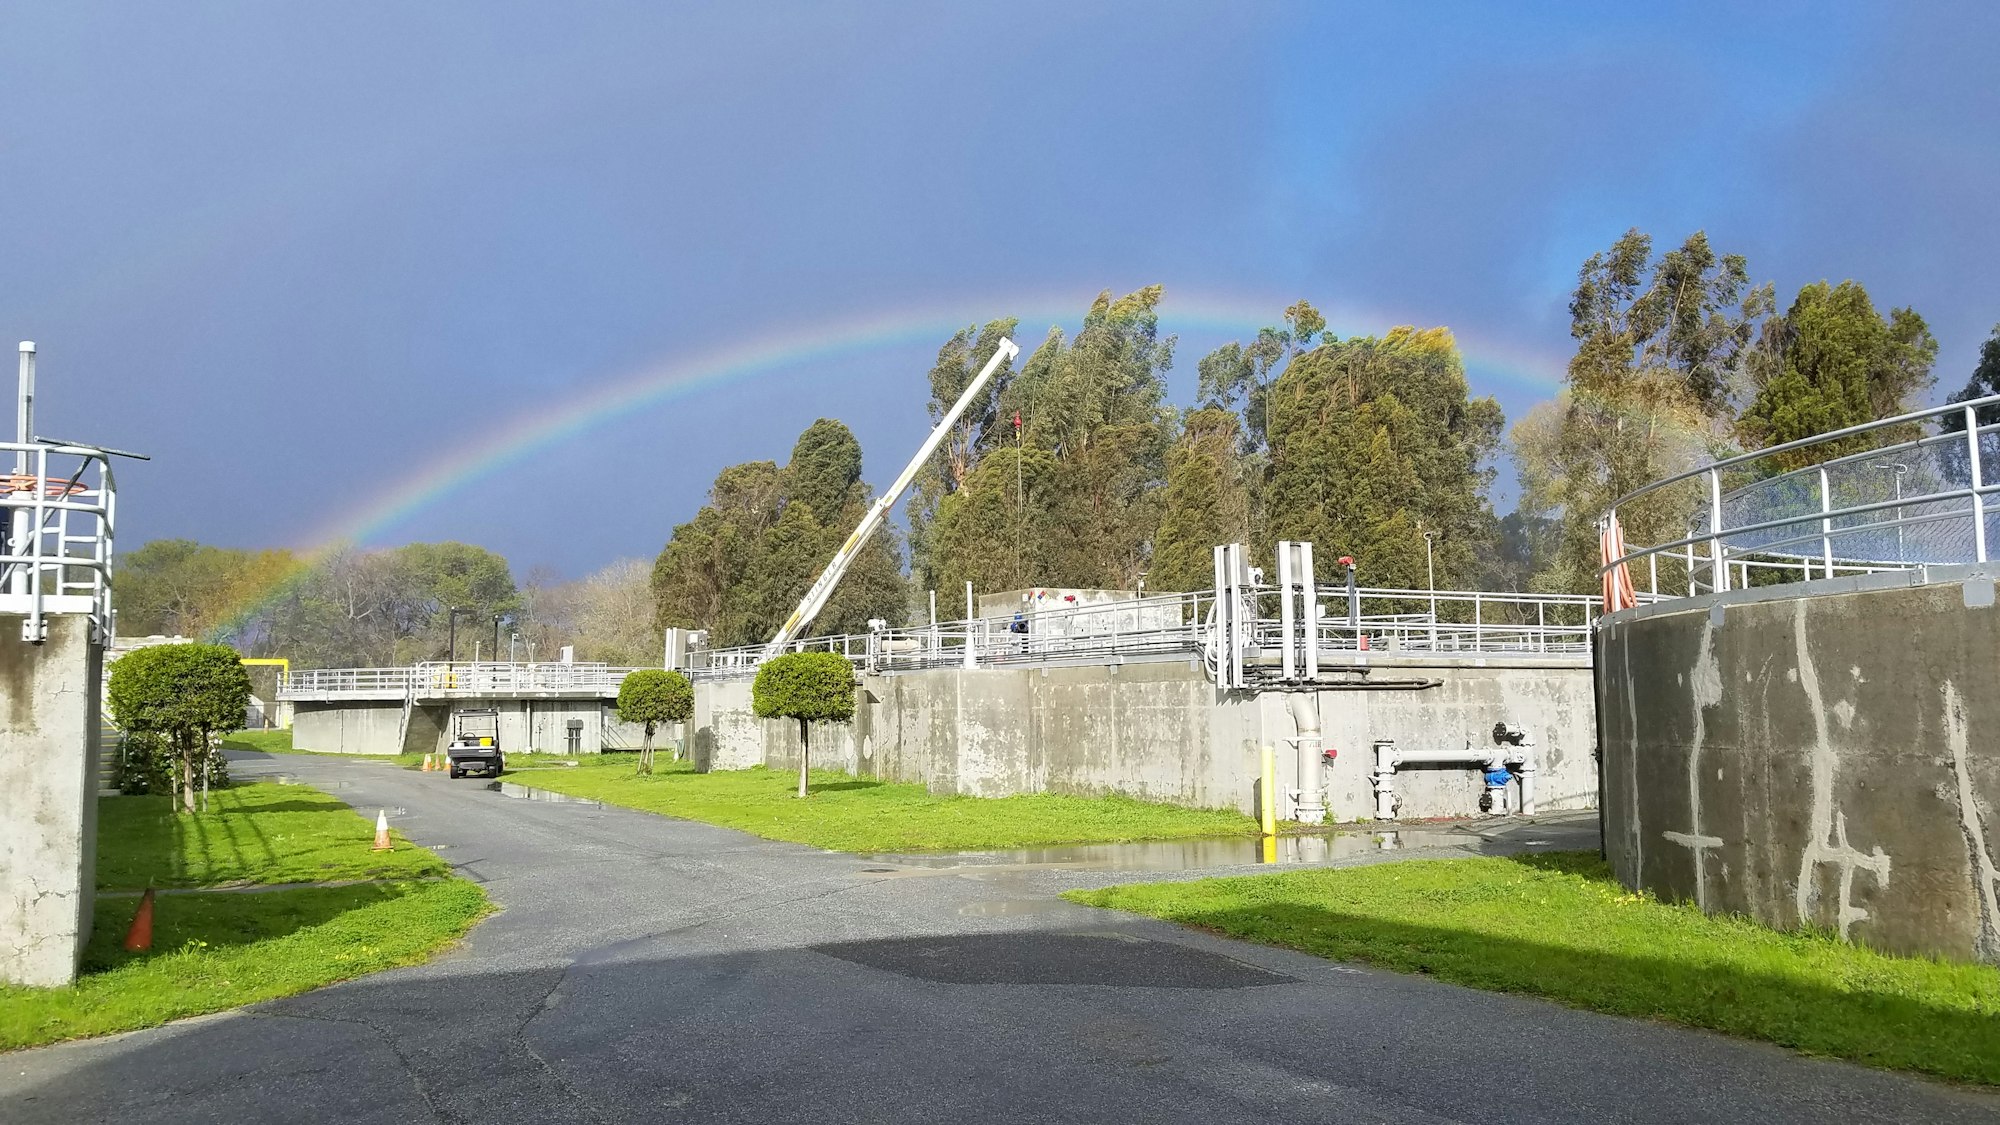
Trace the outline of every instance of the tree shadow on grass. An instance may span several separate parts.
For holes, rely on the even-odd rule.
[[[324,814],[350,817],[348,808],[333,798],[308,795],[238,804],[231,790],[215,790],[209,811],[190,815],[176,812],[169,798],[156,796],[106,798],[99,806],[97,885],[101,888],[174,887],[239,880],[282,861],[266,829],[285,831],[261,819],[265,814]],[[356,825],[356,840],[366,840],[365,827]]]
[[[332,921],[346,913],[414,893],[415,886],[407,884],[369,884],[335,888],[307,888],[256,893],[212,892],[155,896],[152,949],[138,953],[126,952],[121,944],[141,901],[135,897],[102,897],[96,903],[93,933],[81,967],[85,974],[104,972],[134,962],[173,953],[196,943],[210,947],[246,945],[281,937]]]
[[[818,793],[861,790],[880,788],[887,783],[877,780],[856,779],[851,780],[828,782],[811,781],[809,785],[809,792]]]
[[[1615,953],[1557,941],[1537,942],[1466,929],[1389,920],[1303,904],[1275,902],[1251,908],[1176,913],[1170,920],[1229,935],[1288,947],[1335,960],[1367,963],[1487,990],[1529,994],[1590,1010],[1684,1024],[1878,1066],[1914,1070],[1959,1080],[2000,1084],[2000,1018],[1971,1004],[1959,1008],[1885,991],[1841,988],[1811,979],[1809,971],[1760,973],[1677,950],[1675,956]],[[1590,874],[1596,857],[1512,856],[1525,866]]]

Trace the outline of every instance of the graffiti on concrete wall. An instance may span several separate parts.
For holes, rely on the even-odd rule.
[[[1969,736],[1963,705],[1955,686],[1948,681],[1943,684],[1946,739],[1950,755],[1961,830],[1966,840],[1968,860],[1980,917],[1975,949],[1982,960],[2000,963],[2000,872],[1986,843],[1987,835],[1968,766]]]
[[[1879,845],[1865,854],[1848,841],[1845,817],[1834,805],[1837,759],[1831,738],[1826,707],[1816,667],[1808,649],[1805,598],[1794,604],[1794,637],[1799,683],[1806,694],[1815,734],[1808,749],[1812,792],[1809,833],[1803,853],[1796,892],[1796,906],[1801,924],[1810,923],[1817,912],[1819,892],[1818,868],[1824,864],[1839,868],[1836,926],[1843,940],[1849,937],[1852,924],[1867,918],[1869,912],[1853,903],[1852,895],[1856,875],[1864,871],[1872,875],[1880,887],[1888,885],[1891,859]]]

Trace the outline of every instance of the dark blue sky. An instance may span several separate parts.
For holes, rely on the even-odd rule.
[[[1100,289],[1166,285],[1165,327],[1183,335],[1174,381],[1185,397],[1199,354],[1304,296],[1332,309],[1343,333],[1440,322],[1460,333],[1476,384],[1517,416],[1552,389],[1568,349],[1564,303],[1581,259],[1635,225],[1670,243],[1699,227],[1788,296],[1801,282],[1855,277],[1884,305],[1914,304],[1940,338],[1939,392],[1957,388],[2000,311],[2000,90],[1989,65],[2000,22],[1994,5],[1719,5],[1620,14],[1606,6],[1426,5],[1416,14],[1325,4],[1070,3],[632,6],[624,4],[14,5],[0,15],[0,331],[42,345],[42,431],[153,453],[123,471],[122,544],[171,535],[245,546],[302,545],[489,440],[636,373],[820,326],[1026,314],[1025,344]],[[548,446],[372,528],[374,543],[458,537],[576,575],[620,555],[652,555],[724,463],[785,454],[798,431],[821,414],[846,419],[863,439],[871,481],[884,485],[923,435],[923,377],[938,339],[907,337],[684,393]]]

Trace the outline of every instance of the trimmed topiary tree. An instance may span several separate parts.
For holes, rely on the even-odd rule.
[[[684,722],[692,716],[694,699],[692,685],[686,676],[677,670],[641,669],[629,673],[621,683],[616,703],[619,719],[643,724],[644,736],[638,773],[649,774],[653,772],[653,743],[657,724],[664,722]]]
[[[196,765],[202,766],[203,782],[209,781],[210,735],[243,729],[252,688],[238,652],[223,644],[168,644],[139,649],[123,656],[114,664],[106,693],[114,718],[125,731],[162,737],[179,774],[180,810],[191,814],[195,809],[194,789]]]
[[[799,721],[802,744],[797,797],[806,797],[809,754],[809,723],[813,721],[849,721],[855,709],[853,668],[844,656],[829,652],[795,652],[781,655],[760,664],[753,686],[753,708],[758,717],[789,717]]]

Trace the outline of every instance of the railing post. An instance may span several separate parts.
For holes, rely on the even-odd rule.
[[[1983,486],[1981,460],[1981,450],[1976,409],[1968,405],[1964,409],[1968,445],[1974,537],[1975,561],[1982,563],[1987,561],[1984,506],[1984,500],[1980,490]]]
[[[1712,468],[1708,472],[1710,488],[1710,521],[1711,537],[1709,541],[1710,548],[1712,585],[1715,593],[1726,592],[1731,588],[1726,564],[1722,557],[1722,505],[1719,472]]]
[[[1817,473],[1821,512],[1822,550],[1823,577],[1829,578],[1833,577],[1833,560],[1830,535],[1831,525],[1829,515],[1831,511],[1830,484],[1825,466],[1820,466]]]

